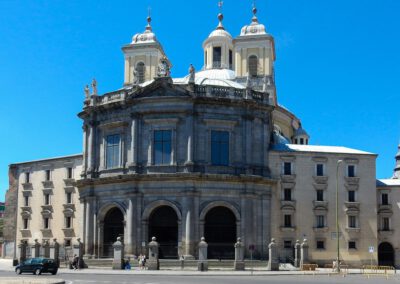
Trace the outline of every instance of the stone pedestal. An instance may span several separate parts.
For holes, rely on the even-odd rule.
[[[35,238],[34,243],[31,248],[31,254],[32,258],[35,258],[40,257],[40,248],[41,246],[39,242],[38,243],[38,239],[36,239]]]
[[[56,261],[58,268],[60,263],[59,258],[59,246],[60,248],[58,241],[57,243],[57,239],[53,239],[53,244],[50,245],[50,258],[54,259]]]
[[[294,262],[294,266],[298,268],[299,266],[300,268],[300,262],[301,254],[300,249],[301,245],[299,241],[300,240],[296,240],[296,242],[294,246],[295,257]]]
[[[275,271],[279,270],[279,260],[277,252],[276,243],[274,237],[273,239],[272,237],[271,242],[268,247],[269,249],[269,259],[268,263],[267,270],[271,271]]]
[[[26,260],[26,256],[27,246],[28,246],[26,241],[21,241],[21,242],[18,246],[18,254],[17,258],[19,262],[20,263],[21,263]]]
[[[149,250],[149,257],[147,262],[147,266],[148,270],[159,270],[159,245],[155,237],[152,237],[152,241],[148,244]]]
[[[304,239],[302,244],[301,245],[301,252],[300,267],[304,266],[303,265],[303,264],[307,264],[309,263],[308,250],[309,246],[307,240],[308,239]]]
[[[207,253],[208,245],[205,241],[205,238],[203,237],[202,236],[201,240],[198,245],[199,249],[198,269],[200,271],[207,271],[208,269]]]
[[[40,255],[43,257],[48,258],[50,257],[50,245],[48,240],[46,240],[42,243]]]
[[[242,243],[240,238],[238,238],[237,241],[234,246],[235,248],[235,254],[234,269],[237,270],[245,270],[244,253],[244,248],[243,243]]]
[[[112,269],[117,270],[125,269],[124,268],[124,246],[122,242],[120,237],[118,237],[116,242],[113,243],[113,258]]]
[[[77,255],[79,259],[78,264],[79,268],[83,268],[84,266],[83,256],[84,248],[83,244],[80,239],[79,237],[77,240],[77,243],[73,245],[73,255]]]

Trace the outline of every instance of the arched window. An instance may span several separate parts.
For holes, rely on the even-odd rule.
[[[143,62],[139,62],[138,64],[137,62],[136,68],[138,79],[138,83],[143,83],[145,80],[145,66]]]
[[[251,55],[248,59],[248,66],[249,74],[251,77],[255,77],[257,76],[258,64],[258,60],[257,56],[253,55]]]

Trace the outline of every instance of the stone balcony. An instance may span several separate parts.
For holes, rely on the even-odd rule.
[[[314,209],[318,209],[323,208],[327,209],[328,207],[328,201],[318,201],[314,200],[313,203]]]
[[[379,204],[378,207],[378,213],[383,212],[392,212],[392,204]]]
[[[66,187],[74,187],[75,185],[75,179],[64,179],[65,188]]]
[[[358,177],[345,177],[345,180],[347,184],[352,185],[358,185],[359,183],[360,178]]]
[[[33,188],[32,183],[22,183],[23,190],[32,190]]]
[[[289,227],[281,226],[280,229],[282,232],[292,232],[296,231],[296,227],[294,226]]]
[[[328,232],[329,228],[330,227],[325,226],[323,227],[313,227],[313,231],[316,233],[324,233]]]
[[[378,233],[380,237],[388,237],[393,235],[394,234],[394,230],[389,230],[391,229],[386,230],[385,228],[385,230],[381,229],[382,230],[378,230]]]
[[[313,176],[313,178],[315,182],[315,183],[320,184],[326,184],[328,180],[328,176]]]
[[[288,182],[290,183],[295,181],[296,177],[296,175],[294,174],[290,174],[292,175],[281,175],[281,178],[282,182]]]
[[[351,202],[345,201],[344,204],[346,208],[354,211],[355,210],[359,210],[360,208],[360,202]]]
[[[54,186],[53,181],[52,181],[48,180],[50,181],[42,181],[42,186],[43,184],[44,189],[50,189],[54,188]]]

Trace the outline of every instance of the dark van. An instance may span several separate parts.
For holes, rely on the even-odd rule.
[[[16,274],[20,274],[25,272],[29,272],[34,274],[39,275],[43,273],[50,273],[54,275],[57,273],[58,269],[57,263],[54,259],[44,258],[32,258],[26,260],[20,264],[16,266],[15,270]]]

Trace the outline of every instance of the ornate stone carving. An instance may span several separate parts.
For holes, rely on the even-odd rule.
[[[170,68],[167,57],[166,56],[162,56],[164,57],[160,58],[160,62],[159,62],[157,75],[160,77],[169,77],[170,75]]]

